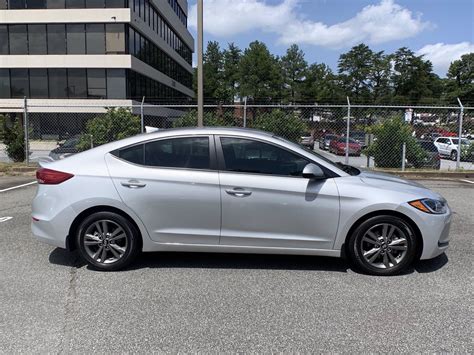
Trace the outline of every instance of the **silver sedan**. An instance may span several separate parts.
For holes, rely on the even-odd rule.
[[[220,128],[191,128],[161,131],[137,136],[104,145],[59,161],[44,163],[37,173],[38,189],[32,207],[32,231],[37,239],[61,248],[77,249],[86,262],[99,270],[117,270],[129,265],[140,252],[165,251],[292,254],[348,257],[357,268],[364,272],[379,275],[390,275],[402,272],[417,259],[431,259],[448,249],[451,211],[443,197],[421,185],[392,176],[359,170],[353,167],[333,162],[292,142],[265,132],[242,129]]]

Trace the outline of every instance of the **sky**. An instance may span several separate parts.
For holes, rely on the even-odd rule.
[[[432,62],[435,73],[444,78],[452,61],[460,58],[462,54],[474,52],[474,0],[204,0],[204,45],[209,41],[218,41],[222,47],[226,47],[232,41],[242,49],[246,48],[250,42],[257,40],[265,42],[274,55],[283,55],[291,44],[296,43],[304,50],[308,63],[326,63],[336,72],[339,55],[346,52],[353,46],[363,42],[373,50],[392,53],[401,47],[407,47]],[[196,40],[196,21],[197,9],[196,0],[189,0],[188,26]]]

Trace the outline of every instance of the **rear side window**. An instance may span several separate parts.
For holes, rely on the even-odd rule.
[[[181,138],[165,139],[145,144],[145,165],[149,166],[182,168],[197,169],[210,169],[209,141],[208,137],[187,137]]]
[[[121,149],[112,153],[122,159],[135,164],[157,167],[184,168],[195,169],[210,169],[210,164],[209,141],[208,137],[185,137],[181,138],[164,139]]]

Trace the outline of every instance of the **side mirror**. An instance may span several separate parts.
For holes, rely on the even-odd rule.
[[[303,170],[302,175],[304,178],[313,179],[324,179],[325,175],[321,168],[317,165],[312,163],[310,163],[305,166]]]

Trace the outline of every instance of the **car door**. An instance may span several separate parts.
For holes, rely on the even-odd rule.
[[[437,147],[440,154],[443,155],[447,155],[446,146],[447,146],[446,141],[446,139],[442,138],[438,138],[435,142],[436,147]]]
[[[214,140],[207,136],[192,136],[165,138],[125,148],[105,156],[110,175],[120,196],[125,204],[136,213],[143,222],[153,240],[162,243],[203,244],[218,244],[220,232],[220,192],[218,174],[215,168],[215,159]]]
[[[222,217],[220,244],[225,245],[276,248],[292,248],[331,249],[337,231],[339,215],[339,197],[336,185],[332,178],[318,181],[303,178],[300,173],[310,160],[272,143],[240,137],[220,136],[215,138],[219,164],[219,175],[221,187]]]

